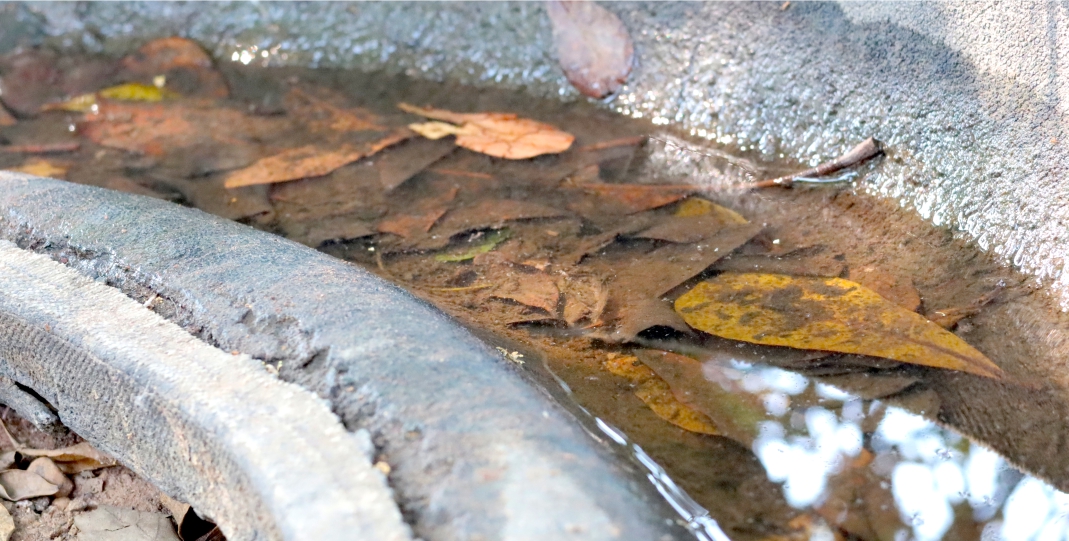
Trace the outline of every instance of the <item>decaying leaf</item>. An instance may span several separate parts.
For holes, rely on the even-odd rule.
[[[916,311],[920,308],[921,300],[919,293],[909,278],[904,276],[895,275],[877,268],[867,266],[855,272],[851,271],[849,278],[857,282],[888,300],[910,311]]]
[[[715,435],[719,434],[714,423],[703,414],[688,407],[679,401],[672,393],[667,383],[641,362],[637,357],[611,355],[604,363],[604,367],[611,373],[629,379],[635,386],[634,394],[641,400],[658,416],[670,423],[685,430],[702,434]]]
[[[601,98],[616,91],[626,79],[632,67],[633,59],[633,46],[631,37],[621,21],[615,15],[591,1],[551,1],[546,2],[546,9],[553,27],[553,35],[559,62],[569,81],[583,94],[596,98]]]
[[[116,101],[141,102],[157,102],[178,97],[177,93],[158,86],[138,83],[128,83],[103,89],[95,93],[83,94],[58,103],[48,104],[42,107],[42,111],[59,110],[73,112],[88,112],[98,105],[98,97]]]
[[[539,155],[561,153],[571,147],[575,137],[547,124],[508,113],[459,113],[438,109],[417,107],[402,103],[398,106],[404,111],[437,120],[455,124],[456,145],[491,156],[515,160],[531,158]],[[440,121],[430,126],[415,124],[409,127],[414,131],[431,134],[431,140],[443,137],[450,128],[445,128]]]
[[[656,327],[667,327],[682,333],[689,333],[690,329],[682,318],[675,312],[667,301],[653,297],[630,300],[625,296],[621,306],[616,307],[613,314],[615,323],[615,330],[608,337],[609,341],[624,343],[634,341],[642,331]]]
[[[655,185],[618,184],[604,183],[584,183],[577,187],[581,189],[622,206],[632,213],[636,213],[665,206],[680,200],[686,197],[695,191],[695,187],[675,187],[667,188]]]
[[[511,279],[497,287],[492,294],[493,297],[510,300],[528,306],[540,309],[551,315],[556,315],[558,302],[560,298],[560,292],[554,279],[543,273],[518,273],[512,273]]]
[[[691,327],[725,338],[761,344],[875,356],[918,365],[962,371],[991,378],[1001,378],[1001,369],[964,341],[917,314],[896,305],[857,283],[838,278],[793,277],[773,274],[725,273],[699,284],[676,300],[675,308]]]
[[[25,471],[36,474],[50,483],[56,485],[60,489],[52,496],[57,497],[64,497],[70,494],[74,487],[72,482],[56,465],[52,460],[46,457],[38,457],[31,462]]]
[[[340,134],[351,132],[368,131],[383,131],[387,129],[377,115],[363,109],[343,107],[332,104],[331,100],[318,97],[312,93],[298,88],[293,88],[286,96],[284,102],[287,113],[308,127],[309,131],[313,133]],[[341,97],[337,97],[332,101],[341,101]]]
[[[78,541],[180,541],[168,517],[161,513],[146,512],[106,505],[101,505],[95,509],[74,515],[74,525],[78,530]]]
[[[21,455],[29,457],[49,457],[62,472],[69,475],[88,470],[93,470],[118,465],[117,461],[94,448],[88,442],[82,442],[71,446],[58,449],[32,449],[28,448],[18,449]]]
[[[60,487],[48,481],[36,473],[24,470],[7,470],[0,473],[0,498],[12,501],[16,501],[34,498],[42,496],[51,496],[57,494]]]
[[[499,244],[507,240],[511,237],[511,232],[507,229],[500,229],[488,233],[473,245],[475,246],[465,247],[456,252],[445,254],[440,254],[435,256],[435,260],[441,262],[460,262],[470,260],[481,254],[486,253],[492,250]]]
[[[639,360],[667,383],[678,400],[703,414],[712,421],[721,434],[749,446],[757,436],[759,423],[768,419],[760,398],[743,390],[737,383],[725,377],[714,380],[707,379],[720,367],[714,360],[704,370],[701,362],[686,356],[660,350],[640,350],[635,353]]]
[[[400,214],[389,216],[378,223],[376,228],[378,232],[395,234],[403,238],[410,238],[415,237],[430,230],[434,225],[449,209],[445,206],[438,206],[412,214]]]
[[[703,198],[697,197],[688,197],[679,204],[673,215],[679,217],[686,217],[710,215],[717,216],[724,224],[743,224],[749,221],[740,214],[729,208],[725,207]]]
[[[188,39],[177,37],[168,37],[154,40],[144,45],[136,52],[124,58],[122,64],[128,76],[147,82],[162,76],[165,80],[168,87],[177,90],[183,95],[213,98],[226,98],[229,94],[228,88],[222,74],[215,70],[210,56],[196,43]]]
[[[46,160],[38,158],[31,158],[19,166],[8,170],[18,172],[43,177],[57,178],[61,179],[65,177],[69,168],[68,166],[56,164]]]
[[[325,175],[345,165],[374,154],[382,149],[407,139],[410,134],[406,131],[395,131],[378,140],[360,145],[347,144],[331,149],[322,149],[314,145],[309,145],[284,151],[278,154],[261,159],[246,168],[234,172],[228,175],[224,184],[226,188],[233,188],[261,184],[270,184]]]
[[[569,327],[574,327],[584,320],[588,322],[587,327],[596,327],[602,325],[602,317],[608,301],[609,292],[601,280],[590,277],[579,277],[569,276],[558,284],[564,297],[564,307],[562,313],[563,320]]]

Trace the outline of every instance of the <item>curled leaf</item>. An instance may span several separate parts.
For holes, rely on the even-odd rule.
[[[627,78],[633,64],[633,44],[627,29],[615,15],[591,1],[548,1],[546,7],[553,29],[553,34],[558,58],[568,80],[583,94],[596,98],[601,98],[616,91]]]
[[[456,136],[456,145],[491,156],[509,159],[525,159],[545,154],[554,154],[566,151],[574,141],[574,136],[550,125],[508,113],[457,113],[441,109],[423,108],[401,103],[398,107],[407,112],[442,122],[415,124],[409,127],[424,136],[435,139],[449,135],[451,130]],[[458,125],[450,127],[446,122]]]
[[[31,449],[25,448],[18,451],[21,455],[29,457],[49,457],[64,474],[74,474],[84,471],[113,466],[117,464],[116,460],[96,449],[86,442],[82,442],[71,446],[54,450],[42,449]]]
[[[981,353],[953,334],[915,313],[898,306],[859,284],[839,278],[795,277],[774,274],[724,273],[700,284],[676,300],[675,309],[692,327],[720,337],[760,344],[865,355],[886,358],[901,362],[966,372],[986,377],[1000,378],[1003,371]]]
[[[24,470],[7,470],[0,473],[0,498],[12,501],[16,501],[45,496],[55,495],[61,488],[55,484],[51,483],[36,473]]]

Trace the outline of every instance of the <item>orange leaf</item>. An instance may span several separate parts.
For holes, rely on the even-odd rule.
[[[574,136],[547,124],[508,113],[481,113],[467,114],[438,109],[417,107],[402,103],[398,107],[407,112],[460,125],[456,132],[456,145],[491,156],[509,159],[525,159],[540,155],[561,153],[570,148],[574,140]]]
[[[349,163],[374,154],[380,150],[408,138],[411,132],[406,131],[397,131],[369,145],[346,145],[330,150],[324,150],[312,145],[287,150],[279,154],[261,159],[246,168],[234,172],[227,176],[224,185],[227,189],[251,185],[276,183],[325,175]]]

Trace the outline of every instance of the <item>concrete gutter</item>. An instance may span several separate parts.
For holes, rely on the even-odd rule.
[[[1060,181],[1069,166],[1069,138],[1066,133],[1069,69],[1062,60],[1069,52],[1069,8],[1057,2],[974,3],[956,0],[944,2],[893,2],[793,3],[783,10],[780,3],[607,3],[633,32],[637,65],[628,85],[605,105],[626,114],[646,117],[701,137],[754,149],[767,157],[785,156],[812,163],[833,157],[871,135],[886,142],[891,159],[863,180],[863,190],[894,199],[934,224],[948,226],[1044,282],[1063,310],[1069,307],[1068,244],[1063,241],[1069,218],[1069,185]],[[38,32],[63,43],[116,52],[151,37],[168,34],[186,35],[214,47],[218,59],[252,47],[272,52],[266,63],[401,71],[417,77],[520,88],[537,95],[579,99],[555,63],[547,17],[539,3],[327,3],[310,10],[298,2],[197,4],[125,3],[29,3],[27,11],[36,13]]]

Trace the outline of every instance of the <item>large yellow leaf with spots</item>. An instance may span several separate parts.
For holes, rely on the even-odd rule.
[[[857,283],[838,278],[799,277],[773,274],[725,273],[700,284],[676,300],[675,309],[691,327],[720,337],[759,344],[875,356],[918,365],[961,371],[992,378],[1002,378],[1002,370],[978,351],[953,334],[915,313],[904,309]]]

